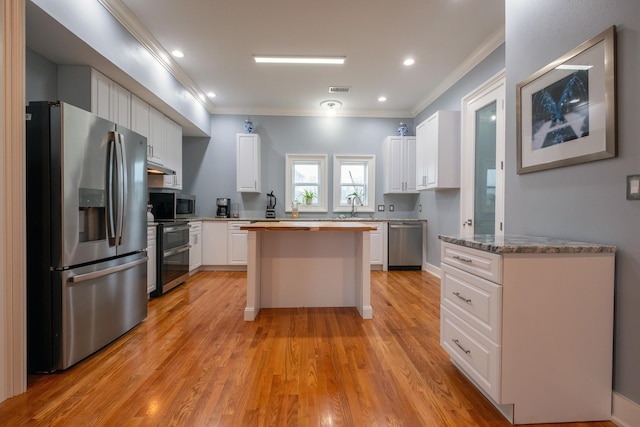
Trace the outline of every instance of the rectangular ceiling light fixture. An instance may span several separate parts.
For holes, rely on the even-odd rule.
[[[341,65],[345,63],[347,57],[330,57],[308,56],[276,56],[254,55],[254,59],[256,63],[265,63],[288,64],[318,64]]]

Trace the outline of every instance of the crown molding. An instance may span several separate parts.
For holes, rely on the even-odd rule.
[[[203,101],[199,96],[204,93],[183,69],[173,60],[171,56],[142,23],[121,0],[97,0],[129,33],[145,47],[148,51],[196,100],[205,106],[209,113],[213,114],[215,107],[213,103],[206,98]]]
[[[414,106],[411,110],[411,117],[415,118],[419,114],[428,106],[444,93],[488,56],[497,48],[505,42],[505,26],[503,24],[478,48],[470,55],[444,80],[431,92],[427,98],[420,103]]]

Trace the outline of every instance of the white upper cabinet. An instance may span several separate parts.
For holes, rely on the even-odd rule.
[[[165,117],[161,112],[152,107],[149,107],[149,127],[148,144],[150,147],[151,152],[148,156],[148,160],[165,166],[167,140],[166,127],[165,123],[167,119]]]
[[[261,192],[261,163],[260,136],[257,134],[237,134],[237,192]]]
[[[164,166],[175,171],[176,175],[149,175],[148,187],[157,188],[163,188],[182,189],[182,130],[181,126],[165,116],[159,111],[132,94],[131,103],[131,129],[147,137],[147,157],[148,161]]]
[[[416,193],[416,164],[415,160],[416,152],[416,137],[412,136],[390,136],[384,139],[383,148],[384,176],[384,193]]]
[[[132,94],[131,99],[131,130],[138,133],[143,136],[147,137],[147,158],[149,159],[152,155],[152,148],[149,137],[149,132],[150,126],[149,122],[150,110],[150,106],[144,101]]]
[[[182,189],[182,172],[183,168],[182,163],[182,130],[181,126],[166,117],[165,124],[166,145],[165,148],[166,157],[164,163],[165,166],[175,171],[175,175],[168,175],[164,176],[164,188]]]
[[[438,111],[423,122],[418,125],[416,129],[417,145],[416,168],[419,172],[417,178],[417,186],[419,190],[431,190],[460,188],[460,113],[456,111]]]
[[[130,92],[96,70],[88,66],[58,66],[58,98],[62,101],[67,102],[127,128],[131,128],[130,117],[131,96]]]

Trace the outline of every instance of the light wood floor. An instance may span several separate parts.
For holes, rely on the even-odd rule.
[[[364,321],[353,308],[262,310],[255,322],[245,322],[243,318],[246,290],[246,272],[200,272],[184,285],[164,296],[150,301],[148,318],[138,327],[100,352],[63,373],[29,377],[28,392],[0,404],[0,426],[44,425],[67,426],[487,426],[493,427],[510,425],[484,397],[452,365],[439,345],[439,281],[425,272],[408,272],[372,272],[372,302],[374,319]],[[569,424],[563,426],[615,427],[611,422]]]

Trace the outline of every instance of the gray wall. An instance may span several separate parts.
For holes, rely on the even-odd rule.
[[[460,201],[459,190],[421,191],[419,203],[423,208],[418,217],[427,219],[427,263],[434,266],[439,267],[440,263],[440,243],[438,234],[458,235],[460,231]],[[505,50],[504,44],[499,47],[441,96],[423,110],[413,121],[416,126],[439,110],[446,110],[461,111],[461,99],[503,69],[505,65]]]
[[[45,58],[29,49],[26,49],[25,62],[25,80],[26,82],[25,86],[26,105],[31,101],[52,101],[57,99],[57,66],[53,63]]]
[[[532,2],[508,0],[506,6],[507,129],[506,134],[506,212],[505,225],[507,233],[550,236],[617,245],[614,371],[614,390],[640,405],[640,265],[640,201],[626,201],[626,175],[640,174],[640,123],[637,105],[640,94],[639,74],[640,66],[640,2],[636,0],[539,0]],[[614,24],[618,28],[617,71],[618,97],[618,158],[610,159],[521,175],[516,175],[516,131],[515,86],[537,70]]]
[[[328,170],[332,177],[332,155],[337,154],[374,154],[376,158],[376,204],[394,204],[395,211],[376,212],[373,217],[413,218],[417,216],[419,195],[383,195],[382,142],[387,135],[395,135],[400,119],[368,118],[251,116],[256,132],[260,135],[262,147],[262,194],[238,193],[236,189],[236,134],[241,132],[245,116],[219,115],[211,118],[211,139],[201,138],[185,138],[183,146],[183,162],[185,166],[183,170],[183,190],[197,195],[198,216],[209,217],[215,216],[215,198],[226,197],[239,204],[240,217],[264,218],[267,200],[265,194],[273,190],[278,200],[275,216],[284,217],[285,153],[325,154],[329,155]],[[338,216],[331,212],[325,214],[301,213],[301,218],[308,217]],[[413,129],[413,121],[404,119],[409,128]],[[329,209],[331,210],[332,190],[329,194]]]

